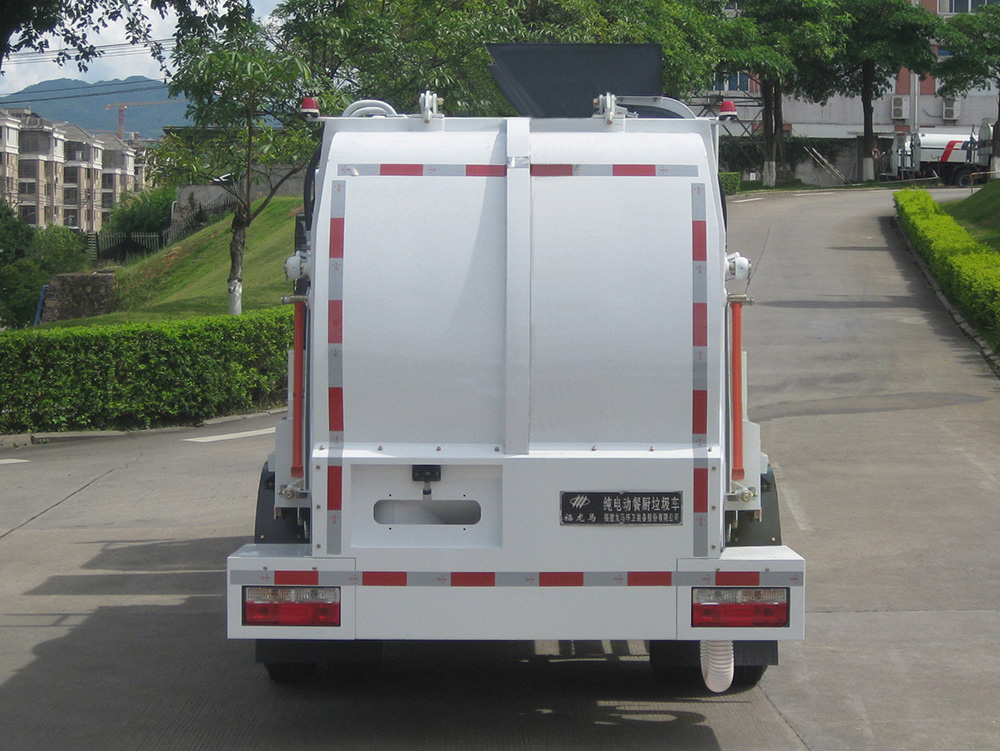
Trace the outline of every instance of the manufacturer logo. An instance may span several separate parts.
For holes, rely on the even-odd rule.
[[[569,500],[570,505],[575,509],[582,509],[590,504],[591,500],[587,495],[578,495]]]

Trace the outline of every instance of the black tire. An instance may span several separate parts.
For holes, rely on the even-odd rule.
[[[747,690],[756,687],[767,670],[768,665],[743,665],[745,666],[735,666],[733,682],[730,691],[737,690]]]
[[[967,188],[971,187],[973,184],[972,172],[966,168],[955,172],[952,183],[958,187]]]
[[[271,681],[277,684],[293,684],[307,682],[315,676],[317,667],[316,663],[265,663],[264,666]]]

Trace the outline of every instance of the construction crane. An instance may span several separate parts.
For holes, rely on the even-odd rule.
[[[124,139],[125,112],[128,107],[137,106],[158,105],[180,103],[185,103],[187,100],[159,100],[161,101],[118,103],[114,103],[106,105],[106,111],[110,110],[113,108],[118,108],[118,128],[117,135],[119,139]]]

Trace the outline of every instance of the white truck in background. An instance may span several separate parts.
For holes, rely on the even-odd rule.
[[[402,116],[380,101],[359,101],[340,117],[322,118],[322,144],[313,170],[314,190],[285,271],[295,282],[295,348],[291,354],[289,416],[279,424],[276,449],[261,472],[255,540],[228,557],[227,580],[228,637],[256,640],[257,658],[275,681],[296,680],[323,664],[370,660],[386,640],[643,640],[654,670],[668,674],[698,668],[712,691],[755,684],[777,657],[778,641],[804,638],[804,560],[781,541],[774,477],[760,448],[759,428],[746,417],[741,295],[728,293],[725,281],[747,277],[749,262],[727,249],[723,197],[718,180],[716,119],[696,118],[683,104],[659,97],[632,98],[634,106],[666,117],[637,117],[612,93],[599,97],[597,115],[587,118],[456,118],[439,115],[436,95],[426,92],[417,115]]]
[[[985,120],[980,127],[968,133],[946,133],[930,130],[897,134],[890,157],[888,171],[882,174],[883,179],[937,178],[947,185],[970,187],[978,176],[990,170],[992,124]]]

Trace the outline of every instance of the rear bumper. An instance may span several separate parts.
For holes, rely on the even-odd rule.
[[[227,559],[227,617],[229,638],[333,640],[372,639],[525,639],[794,640],[804,636],[804,560],[787,546],[727,548],[720,558],[681,559],[671,571],[359,571],[354,558],[311,557],[309,545],[246,545]],[[789,623],[781,628],[694,628],[691,623],[691,590],[697,587],[759,587],[788,589]],[[341,626],[252,626],[243,624],[243,589],[249,586],[311,586],[340,588]]]

